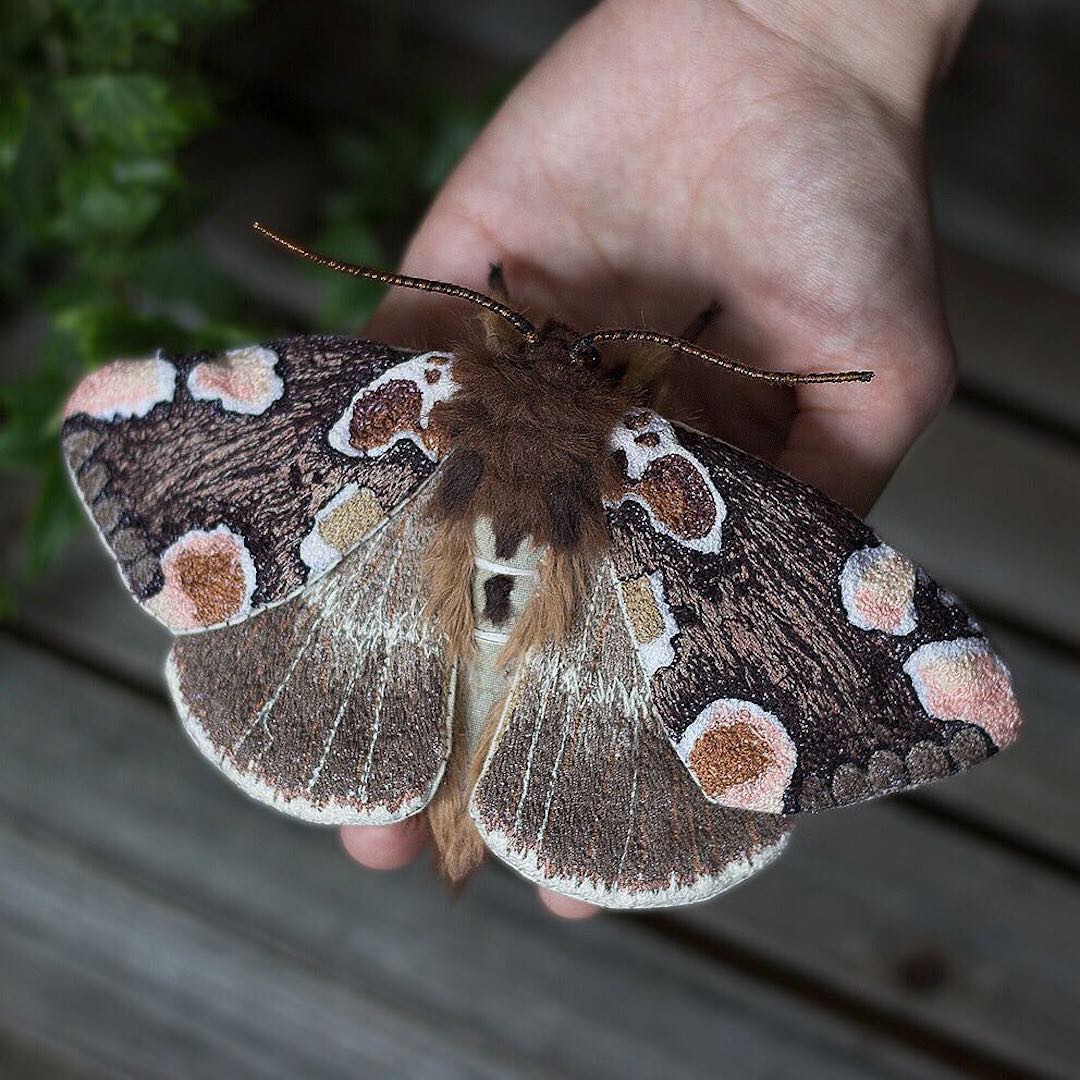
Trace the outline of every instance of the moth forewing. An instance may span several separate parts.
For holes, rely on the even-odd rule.
[[[632,414],[615,439],[625,452],[625,493],[608,504],[608,522],[623,604],[655,704],[678,754],[707,797],[723,805],[777,813],[821,810],[904,789],[961,771],[1008,745],[1017,734],[1021,718],[1007,670],[964,607],[901,554],[881,542],[865,524],[821,493],[724,443],[651,414]]]

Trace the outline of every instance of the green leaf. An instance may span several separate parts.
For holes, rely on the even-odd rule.
[[[24,535],[24,572],[29,579],[36,578],[53,562],[83,525],[85,518],[74,496],[57,448],[43,474],[38,498],[28,521]]]
[[[205,320],[227,320],[234,316],[247,294],[238,283],[210,262],[195,236],[187,235],[136,253],[130,264],[129,277],[136,285],[140,297],[149,298],[158,306],[170,310],[183,311],[187,321],[197,325]]]
[[[47,5],[20,0],[7,0],[0,4],[0,40],[7,55],[14,55],[35,41],[48,20],[49,12]]]
[[[200,28],[242,14],[249,6],[246,0],[53,0],[53,7],[64,14],[72,30],[70,45],[72,63],[85,70],[129,67],[138,59],[145,68],[154,52],[178,44]]]
[[[60,211],[53,224],[54,236],[72,244],[87,247],[102,241],[125,239],[147,227],[164,205],[168,191],[180,181],[172,162],[160,159],[146,159],[115,161],[106,156],[93,156],[73,162],[61,176],[59,187]]]
[[[16,162],[20,145],[24,136],[30,111],[30,98],[24,87],[16,87],[10,94],[0,98],[0,169],[6,174],[10,173]]]
[[[74,373],[63,369],[61,365],[47,365],[30,378],[16,383],[0,385],[0,468],[17,470],[42,468],[55,454],[61,406],[75,381]]]
[[[432,131],[425,155],[417,174],[417,180],[423,191],[433,195],[443,183],[481,129],[486,119],[486,110],[459,106],[446,109]]]
[[[199,348],[211,350],[232,348],[249,345],[253,342],[264,341],[281,335],[282,329],[272,333],[263,326],[257,327],[251,324],[236,322],[209,322],[200,328],[197,337]]]
[[[35,233],[45,234],[51,217],[56,207],[58,177],[70,159],[69,145],[65,137],[62,111],[54,96],[46,89],[29,95],[26,117],[14,153],[7,193],[11,201],[11,214],[21,225]]]
[[[194,98],[178,100],[168,82],[153,75],[105,73],[57,79],[56,89],[67,108],[72,121],[91,141],[110,147],[126,155],[155,155],[174,149],[188,139],[206,118],[207,106],[203,97],[201,108]]]
[[[121,358],[136,357],[151,354],[161,346],[175,351],[195,346],[191,332],[166,317],[144,315],[122,306],[86,306],[71,308],[58,313],[54,320],[57,329],[71,337],[84,364],[91,366]]]
[[[317,325],[320,330],[354,332],[370,318],[386,289],[378,283],[348,276],[319,271],[321,288]],[[346,221],[338,221],[323,229],[319,237],[319,247],[351,262],[377,266],[385,265],[385,255],[372,227],[359,217]]]

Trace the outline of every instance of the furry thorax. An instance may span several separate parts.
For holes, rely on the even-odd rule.
[[[591,353],[579,358],[570,352],[579,335],[555,321],[546,324],[532,343],[494,316],[484,315],[482,337],[454,350],[452,373],[458,392],[432,409],[428,433],[448,454],[430,505],[438,527],[428,557],[430,595],[425,612],[441,626],[459,663],[475,659],[472,587],[475,529],[480,518],[489,521],[497,559],[511,559],[523,544],[541,551],[536,591],[511,627],[497,663],[506,671],[532,647],[564,639],[591,578],[593,564],[607,545],[603,500],[620,486],[620,471],[610,449],[611,432],[629,408],[650,403],[666,357],[661,350],[638,348],[629,362],[616,367]],[[428,811],[439,870],[453,883],[461,882],[483,858],[484,846],[468,814],[468,798],[488,754],[504,701],[496,702],[479,739],[470,746],[459,719],[444,780]],[[494,578],[486,591],[484,614],[497,620],[505,600]]]

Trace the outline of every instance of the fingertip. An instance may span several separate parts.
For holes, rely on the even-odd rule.
[[[422,850],[426,842],[427,832],[423,817],[417,816],[390,825],[382,826],[343,826],[338,832],[344,849],[349,856],[365,868],[377,870],[391,870],[401,868],[414,860]]]
[[[592,917],[598,914],[601,909],[595,905],[556,893],[543,888],[538,888],[538,894],[541,905],[550,913],[560,918],[572,921],[576,921]]]

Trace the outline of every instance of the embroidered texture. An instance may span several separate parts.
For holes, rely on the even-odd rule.
[[[283,600],[327,570],[372,527],[414,493],[434,469],[433,450],[417,445],[413,426],[388,434],[383,426],[381,454],[360,457],[333,449],[327,432],[363,387],[410,356],[384,346],[346,338],[302,337],[225,353],[119,362],[89,376],[71,396],[62,435],[64,454],[75,484],[135,596],[176,633],[206,628],[244,617]],[[163,557],[181,538],[220,529],[241,538],[254,569],[254,584],[246,601],[224,618],[227,606],[206,604],[200,597],[229,591],[234,575],[225,562],[204,560],[200,571],[169,580]],[[348,497],[363,489],[365,502],[327,521]],[[213,580],[214,565],[228,569],[225,579]]]
[[[958,772],[999,750],[1015,737],[1021,722],[1007,671],[965,609],[874,535],[865,524],[821,494],[752,457],[691,429],[669,425],[682,453],[705,471],[726,507],[723,541],[716,552],[696,551],[664,528],[642,504],[625,500],[609,503],[608,518],[614,563],[624,594],[644,578],[657,579],[675,623],[672,661],[649,672],[652,701],[681,756],[710,798],[725,804],[790,813],[819,810],[893,792]],[[734,728],[701,723],[720,706],[743,716]],[[768,729],[749,721],[767,716]]]
[[[277,371],[279,357],[272,349],[260,346],[249,346],[228,351],[219,357],[194,365],[189,372],[186,383],[193,399],[219,402],[223,409],[248,415],[260,415],[284,394],[284,383]]]
[[[389,823],[419,812],[431,799],[449,753],[454,679],[443,636],[420,614],[428,592],[422,559],[433,529],[419,500],[389,523],[318,584],[292,600],[236,626],[177,639],[168,664],[169,685],[185,727],[198,747],[247,792],[296,816],[324,823]]]
[[[1007,671],[963,606],[847,511],[772,467],[645,407],[662,389],[662,363],[604,358],[555,321],[536,329],[491,299],[485,334],[454,351],[417,354],[351,338],[301,337],[227,352],[120,362],[90,376],[71,395],[61,439],[73,480],[137,599],[181,636],[169,657],[169,684],[186,729],[202,751],[248,793],[294,815],[324,823],[396,821],[425,809],[444,876],[460,882],[490,849],[534,882],[607,907],[646,907],[708,899],[765,866],[784,846],[790,816],[881,795],[966,769],[1015,739],[1021,719]]]
[[[767,865],[781,851],[788,827],[779,816],[747,813],[708,803],[650,716],[649,689],[622,619],[611,571],[602,569],[567,640],[536,651],[524,661],[512,685],[491,753],[473,794],[470,811],[490,849],[517,870],[544,887],[609,907],[649,907],[688,903],[711,898]]]

